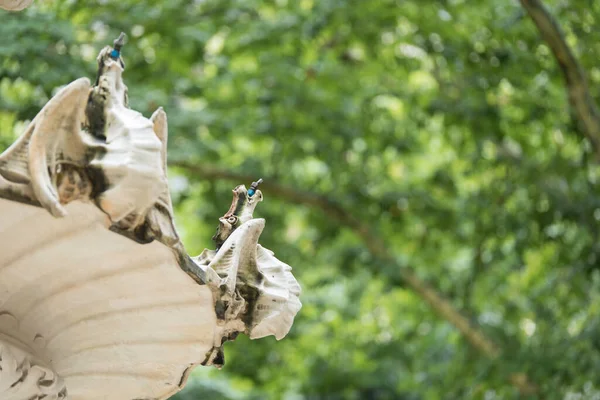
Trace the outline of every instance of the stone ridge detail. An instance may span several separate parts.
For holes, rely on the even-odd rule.
[[[217,250],[205,249],[199,256],[193,259],[206,273],[216,301],[217,323],[222,332],[204,363],[219,366],[224,362],[222,347],[225,341],[235,339],[239,333],[245,333],[252,339],[273,335],[280,341],[290,330],[295,316],[301,308],[300,296],[301,288],[291,272],[291,267],[277,259],[272,252],[257,243],[265,225],[265,219],[253,218],[254,207],[264,198],[260,190],[248,191],[242,184],[233,190],[233,200],[229,211],[219,219],[219,226],[213,239],[217,245]]]
[[[61,400],[67,398],[67,389],[62,379],[47,366],[43,365],[28,352],[0,338],[0,397],[4,400],[39,399],[52,400]]]
[[[93,87],[87,78],[81,78],[64,87],[46,104],[15,143],[0,155],[0,197],[43,207],[56,217],[66,216],[65,205],[75,201],[92,202],[110,218],[111,230],[140,243],[149,243],[156,240],[174,249],[177,253],[183,268],[197,283],[204,284],[204,278],[200,269],[186,261],[187,257],[173,223],[173,213],[167,181],[166,158],[168,126],[166,113],[161,107],[148,119],[128,106],[127,87],[122,79],[124,64],[120,56],[113,58],[113,49],[107,45],[98,56],[98,76]]]
[[[61,90],[47,103],[18,140],[0,156],[0,196],[10,199],[26,199],[31,203],[40,205],[57,217],[66,216],[65,205],[75,200],[94,202],[112,221],[112,229],[142,243],[158,240],[172,246],[180,241],[172,223],[172,211],[166,176],[166,160],[167,120],[165,112],[160,107],[149,119],[128,107],[127,88],[122,79],[123,61],[111,57],[111,48],[107,46],[98,55],[99,73],[96,86],[92,86],[87,78],[78,79]]]

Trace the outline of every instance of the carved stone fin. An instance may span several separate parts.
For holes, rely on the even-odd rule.
[[[81,78],[68,85],[49,101],[34,119],[20,138],[0,156],[0,174],[8,180],[17,183],[30,183],[37,200],[55,216],[64,216],[65,212],[60,202],[56,187],[51,178],[50,173],[55,173],[56,166],[61,162],[66,161],[75,165],[84,163],[85,153],[83,143],[79,135],[83,117],[83,112],[90,89],[90,81],[86,78]]]
[[[0,338],[0,397],[4,400],[16,400],[37,399],[60,400],[67,398],[67,390],[63,381],[56,373],[46,366],[41,363],[36,357],[24,350]]]
[[[86,102],[90,89],[90,81],[86,78],[80,78],[61,90],[40,112],[41,117],[34,128],[29,145],[29,168],[32,179],[32,188],[42,206],[46,208],[55,216],[63,216],[67,213],[60,204],[58,193],[49,175],[48,166],[54,174],[57,161],[63,161],[64,157],[69,157],[69,161],[77,163],[83,162],[85,155],[79,133],[82,124]],[[60,151],[64,155],[60,157],[56,152]]]
[[[153,124],[153,129],[156,135],[162,143],[162,147],[161,154],[163,163],[163,167],[165,174],[167,171],[167,152],[168,130],[167,116],[163,108],[159,107],[152,115],[150,119]]]
[[[219,281],[208,281],[207,285],[213,288],[215,299],[215,311],[223,327],[222,336],[215,338],[215,350],[221,346],[220,341],[230,340],[236,336],[234,332],[244,332],[253,339],[273,335],[279,340],[289,332],[295,316],[301,307],[300,296],[300,286],[291,273],[291,267],[274,257],[273,253],[257,243],[265,225],[264,219],[251,219],[235,229],[217,251],[206,250],[194,260],[201,268],[220,277]],[[211,363],[211,358],[207,357],[207,363]]]

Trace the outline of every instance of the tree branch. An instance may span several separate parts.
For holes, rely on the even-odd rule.
[[[347,227],[355,232],[362,240],[373,256],[383,262],[395,266],[402,280],[424,300],[439,316],[453,325],[460,331],[470,345],[488,357],[494,358],[500,354],[498,347],[452,305],[450,301],[418,277],[411,268],[399,266],[394,257],[388,250],[388,246],[370,226],[357,218],[340,204],[325,196],[280,184],[266,177],[261,185],[261,190],[292,203],[304,205],[319,209],[329,217],[336,220],[339,224]],[[240,182],[253,182],[257,177],[248,174],[238,173],[198,164],[177,161],[168,163],[173,167],[178,167],[193,175],[210,180],[224,179]]]
[[[555,18],[549,12],[540,0],[519,0],[535,24],[542,38],[551,49],[561,69],[566,83],[566,87],[570,104],[582,127],[585,134],[590,141],[597,159],[600,159],[600,113],[590,93],[588,83],[583,69],[578,62],[566,41],[563,33]]]

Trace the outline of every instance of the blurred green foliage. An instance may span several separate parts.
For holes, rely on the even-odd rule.
[[[321,194],[350,212],[384,242],[397,262],[384,262],[369,250],[359,235],[328,212],[265,192],[265,200],[254,215],[268,218],[262,243],[291,265],[302,286],[304,305],[289,336],[281,342],[269,338],[251,342],[243,336],[225,346],[226,365],[222,371],[199,367],[176,400],[216,399],[502,399],[525,398],[510,381],[524,375],[539,388],[531,398],[593,398],[600,390],[600,222],[599,165],[592,163],[589,145],[572,119],[557,63],[517,1],[427,0],[147,0],[40,0],[22,13],[0,13],[0,146],[7,147],[59,87],[81,76],[94,77],[96,52],[123,31],[130,37],[124,51],[131,106],[148,116],[157,106],[164,106],[170,118],[169,157],[172,162],[186,162],[278,182],[299,191]],[[229,207],[231,188],[242,183],[174,167],[169,172],[179,228],[191,255],[209,246],[218,219]],[[547,1],[589,76],[592,95],[599,97],[600,3],[587,0]],[[409,267],[443,294],[504,351],[493,361],[471,348],[453,325],[434,314],[420,297],[398,279],[398,269]]]

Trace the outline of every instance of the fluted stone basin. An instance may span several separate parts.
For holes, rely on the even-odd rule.
[[[179,389],[189,368],[202,362],[212,347],[217,328],[212,291],[205,285],[199,285],[180,268],[172,250],[158,242],[142,245],[109,230],[110,219],[94,205],[76,201],[67,206],[68,216],[57,220],[41,208],[0,199],[0,332],[30,350],[64,380],[70,399],[106,399],[165,398]]]

